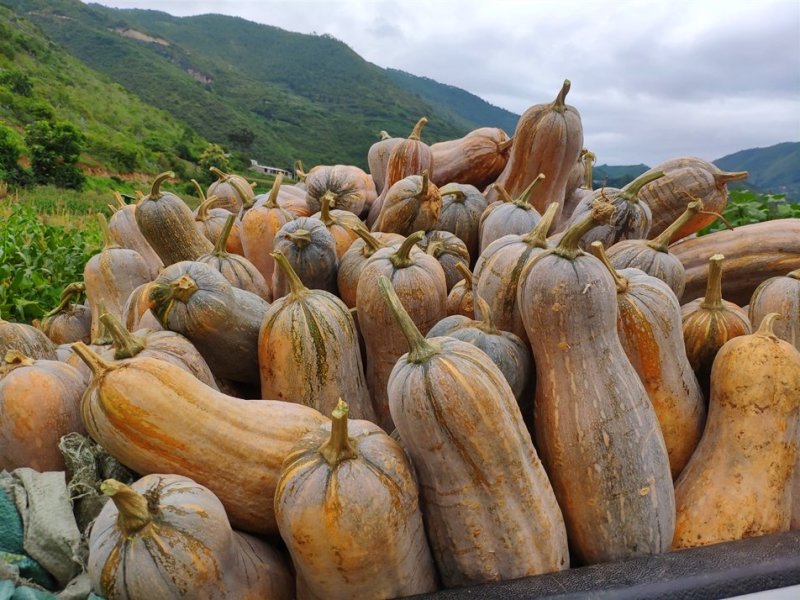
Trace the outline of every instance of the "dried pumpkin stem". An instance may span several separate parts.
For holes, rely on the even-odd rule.
[[[622,197],[629,202],[634,203],[639,203],[638,194],[644,186],[664,176],[666,174],[662,171],[655,171],[648,174],[644,174],[635,179],[624,187],[619,194]]]
[[[44,315],[43,319],[56,315],[67,309],[74,299],[78,301],[81,295],[85,290],[85,285],[81,283],[70,283],[62,292],[60,302],[56,307]]]
[[[720,189],[729,182],[734,181],[742,180],[746,179],[750,174],[746,171],[739,172],[724,172],[712,174],[715,182],[715,186]]]
[[[512,146],[514,140],[513,137],[502,142],[498,142],[496,151],[500,154],[502,154],[509,150]]]
[[[195,216],[195,221],[199,221],[204,222],[210,218],[208,212],[215,204],[219,202],[220,198],[216,195],[212,195],[205,199],[198,208],[196,218]]]
[[[391,138],[387,131],[383,130],[382,129],[379,133],[380,142]]]
[[[778,339],[774,331],[774,322],[782,318],[781,314],[774,312],[772,312],[765,315],[762,319],[757,331],[755,333],[759,335],[771,337]]]
[[[92,345],[106,345],[111,344],[112,340],[108,331],[104,324],[98,318],[99,324],[96,337],[91,340]],[[104,300],[100,300],[96,308],[98,316],[106,312],[105,304]],[[91,310],[95,310],[94,306]]]
[[[94,351],[82,342],[75,342],[70,346],[73,351],[90,369],[96,377],[110,370],[116,369],[120,365],[114,365],[105,361]]]
[[[330,466],[334,468],[344,461],[353,459],[357,457],[357,452],[354,444],[348,433],[348,420],[349,406],[340,398],[331,415],[332,422],[331,435],[329,439],[320,447],[319,452]]]
[[[218,179],[218,181],[225,181],[229,178],[228,174],[220,170],[219,168],[213,166],[209,168],[209,171],[216,175]]]
[[[491,185],[498,191],[499,201],[505,203],[514,201],[513,200],[503,185],[495,182]]]
[[[243,207],[247,206],[248,209],[252,204],[252,199],[253,195],[251,186],[246,188],[242,186],[238,178],[229,176],[227,181],[234,190],[242,203]]]
[[[190,276],[185,274],[180,277],[171,285],[172,289],[172,297],[184,303],[188,303],[191,297],[199,288],[195,280]]]
[[[97,213],[97,220],[100,226],[104,243],[104,249],[119,247],[119,245],[114,238],[112,233],[108,225],[107,219],[105,217],[102,213]]]
[[[302,161],[298,159],[295,162],[295,172],[298,177],[299,181],[305,181],[307,175],[304,169]]]
[[[195,188],[198,194],[198,196],[201,202],[201,205],[205,202],[206,198],[204,191],[197,180],[196,179],[192,179],[189,181],[191,181]]]
[[[299,228],[293,232],[287,233],[286,237],[292,241],[299,249],[303,249],[307,247],[312,242],[311,233],[310,231],[303,228]]]
[[[579,246],[579,242],[584,235],[593,228],[610,220],[615,210],[614,206],[610,203],[598,199],[593,201],[592,210],[584,218],[568,228],[552,252],[557,255],[567,259],[572,260],[584,253]]]
[[[149,509],[148,502],[146,498],[128,486],[114,479],[107,479],[100,484],[100,488],[103,493],[111,498],[119,512],[117,519],[117,525],[126,537],[135,534],[152,521],[152,515]]]
[[[228,254],[226,251],[226,245],[234,224],[236,217],[232,212],[226,219],[226,221],[220,234],[216,241],[215,246],[213,251],[213,255],[219,257],[223,257]]]
[[[440,190],[441,197],[448,196],[454,196],[453,201],[456,202],[463,203],[466,198],[466,194],[462,191],[456,188],[449,190]]]
[[[464,276],[464,280],[466,284],[467,289],[472,289],[473,285],[473,275],[468,266],[463,262],[456,262],[456,269]]]
[[[657,236],[646,244],[650,248],[659,252],[667,253],[669,244],[675,233],[698,214],[703,210],[703,204],[701,200],[697,199],[688,204],[686,210],[672,223]]]
[[[593,165],[596,159],[596,155],[587,149],[583,156],[584,175],[583,188],[591,191],[593,187]]]
[[[110,313],[105,313],[100,316],[100,321],[103,323],[112,339],[115,350],[114,359],[119,360],[134,357],[146,348],[139,339],[126,329],[116,317]]]
[[[566,97],[571,87],[571,82],[569,79],[565,79],[563,83],[562,87],[553,103],[552,102],[551,109],[560,112],[564,112],[566,109]]]
[[[270,208],[278,208],[279,206],[277,201],[280,189],[283,179],[283,174],[278,174],[275,178],[274,182],[267,199],[265,203],[265,207]]]
[[[4,363],[8,365],[21,365],[30,366],[34,364],[35,360],[16,350],[11,349],[6,352],[4,359]]]
[[[417,364],[425,362],[442,351],[441,349],[423,336],[403,306],[389,279],[382,274],[377,282],[382,297],[389,308],[408,343],[410,350],[406,358],[407,362]]]
[[[124,209],[127,206],[122,196],[119,192],[115,190],[113,193],[115,199],[117,203],[117,207],[120,209]]]
[[[618,272],[609,259],[602,242],[598,240],[590,244],[590,252],[601,261],[608,270],[614,280],[618,294],[621,293],[625,293],[629,287],[629,280]]]
[[[367,228],[360,224],[353,226],[345,224],[345,226],[355,233],[360,239],[364,241],[365,245],[362,251],[362,255],[367,258],[373,255],[378,250],[387,246],[370,233]]]
[[[422,177],[420,191],[416,195],[416,197],[427,196],[429,187],[429,177],[428,170],[423,170],[420,177]]]
[[[513,202],[518,207],[527,210],[535,210],[530,203],[530,199],[533,190],[540,181],[546,178],[543,173],[539,173]]]
[[[706,293],[704,298],[700,305],[703,308],[709,310],[720,310],[724,308],[722,302],[722,263],[725,257],[721,254],[715,254],[709,258]]]
[[[306,293],[308,289],[304,284],[283,252],[279,250],[275,250],[271,255],[286,277],[290,287],[290,294],[297,295]]]
[[[521,241],[532,247],[541,248],[547,248],[547,234],[552,225],[560,206],[559,202],[552,202],[536,225],[532,228],[530,232],[521,237]]]
[[[800,280],[800,269],[797,269],[787,274],[787,277],[790,277],[794,279]]]
[[[320,219],[326,227],[330,227],[335,224],[331,214],[331,208],[335,200],[335,196],[329,189],[320,198],[321,207],[320,212]]]
[[[490,306],[482,297],[478,296],[475,299],[480,311],[481,319],[477,327],[482,331],[488,334],[498,334],[499,331],[493,320]]]
[[[169,171],[161,173],[157,176],[153,183],[151,187],[150,193],[146,196],[142,198],[142,202],[146,199],[153,200],[158,200],[162,195],[160,188],[161,185],[165,180],[176,177],[173,171]]]
[[[417,122],[408,138],[410,140],[420,140],[421,132],[424,126],[427,124],[428,120],[427,118],[423,116]]]
[[[414,262],[409,255],[419,241],[423,239],[424,235],[424,231],[418,231],[411,234],[405,239],[396,252],[389,257],[390,260],[395,268],[405,268],[411,266]]]

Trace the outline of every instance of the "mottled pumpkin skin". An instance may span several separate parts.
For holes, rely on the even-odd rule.
[[[775,312],[781,315],[780,319],[776,320],[773,327],[776,336],[788,342],[800,351],[800,271],[793,271],[784,276],[773,277],[765,280],[754,292],[749,304],[748,313],[750,324],[759,323],[767,314]]]
[[[305,180],[306,190],[306,202],[312,214],[321,210],[321,197],[327,192],[333,193],[334,198],[332,208],[349,212],[358,215],[362,213],[368,202],[373,202],[377,195],[376,189],[371,177],[358,167],[349,165],[324,166],[309,173]]]
[[[619,241],[607,249],[608,256],[613,266],[617,269],[636,268],[665,282],[672,290],[678,300],[682,299],[685,287],[686,274],[683,265],[677,257],[669,252],[662,252],[648,246],[645,240],[628,240]]]
[[[574,258],[557,255],[554,250],[540,256],[530,265],[518,287],[518,301],[536,366],[536,388],[534,418],[536,443],[564,515],[572,551],[581,563],[590,564],[664,552],[669,547],[674,529],[674,495],[667,451],[658,421],[643,384],[625,354],[617,332],[617,304],[615,283],[605,266],[593,256],[580,254]]]
[[[447,316],[460,315],[470,318],[474,318],[475,314],[474,303],[474,297],[471,285],[466,279],[463,279],[456,283],[450,291],[447,297],[446,304],[446,310]]]
[[[430,146],[433,157],[434,170],[431,179],[439,186],[451,183],[471,185],[482,190],[495,181],[505,167],[509,157],[511,141],[506,132],[499,128],[483,127],[470,132],[462,138],[436,143]]]
[[[272,295],[270,287],[258,269],[247,258],[232,253],[226,252],[222,254],[212,253],[199,257],[196,261],[207,265],[221,273],[230,284],[234,287],[254,294],[268,302],[272,300]]]
[[[413,469],[401,446],[374,424],[364,421],[350,421],[348,425],[350,443],[355,451],[355,457],[330,466],[319,450],[331,437],[331,425],[327,424],[303,438],[286,458],[276,490],[275,505],[279,528],[292,556],[299,578],[304,581],[308,598],[348,600],[352,598],[394,598],[436,591],[436,571],[425,534]]]
[[[97,372],[82,400],[83,420],[90,435],[122,463],[141,475],[168,472],[186,476],[207,487],[219,497],[233,526],[252,533],[277,533],[273,499],[282,462],[298,439],[328,420],[312,408],[297,404],[270,400],[241,400],[213,390],[180,368],[161,360],[144,357],[131,359]]]
[[[135,204],[121,206],[109,219],[108,225],[114,240],[121,247],[138,252],[149,266],[151,279],[155,278],[160,270],[164,266],[162,261],[144,237],[138,227],[135,214],[137,208]]]
[[[135,331],[141,329],[164,330],[161,324],[149,308],[149,293],[153,282],[149,282],[139,286],[132,291],[125,303],[123,309],[121,321],[129,331]]]
[[[106,598],[122,599],[151,598],[205,598],[209,599],[242,598],[252,599],[265,598],[267,593],[278,591],[278,595],[269,597],[292,598],[292,590],[287,567],[281,564],[279,556],[268,548],[264,542],[251,537],[244,538],[231,529],[223,506],[211,491],[188,478],[175,475],[153,474],[139,479],[130,487],[146,498],[153,520],[133,534],[125,534],[117,523],[119,512],[113,501],[108,501],[100,512],[90,534],[88,570],[94,591]],[[281,580],[280,568],[284,571],[283,582],[291,587],[282,591],[272,585],[272,579]],[[261,564],[271,551],[273,555],[272,563]]]
[[[330,208],[329,210],[322,211],[314,213],[311,218],[318,219],[323,222],[331,234],[335,243],[337,260],[340,260],[353,242],[358,239],[358,235],[354,232],[354,228],[366,226],[356,215],[349,211]]]
[[[513,202],[497,202],[488,206],[482,215],[479,222],[480,251],[481,255],[491,243],[507,235],[522,235],[530,231],[541,219],[541,214],[530,205],[520,206]]]
[[[243,206],[251,203],[254,198],[254,194],[253,189],[245,178],[239,175],[233,174],[228,174],[217,171],[218,179],[209,186],[206,192],[206,197],[216,196],[220,199],[217,205],[221,208],[225,209],[231,213],[237,214]]]
[[[446,336],[427,340],[441,351],[423,363],[410,362],[406,354],[398,360],[388,383],[389,401],[394,422],[417,471],[427,533],[443,584],[449,587],[501,580],[561,570],[570,566],[563,518],[510,388],[501,372],[482,351],[467,343]]]
[[[429,231],[434,228],[439,217],[442,205],[441,195],[437,186],[428,180],[427,175],[410,175],[393,184],[384,194],[383,207],[372,228],[376,232],[396,233],[407,236],[416,231]]]
[[[364,267],[369,259],[381,247],[394,246],[395,248],[405,239],[403,235],[391,233],[373,232],[372,237],[381,245],[373,248],[361,239],[355,240],[341,258],[337,272],[337,286],[340,297],[349,308],[354,308],[356,304],[356,296],[358,280]]]
[[[442,199],[442,206],[439,217],[435,226],[435,230],[449,231],[461,239],[466,246],[471,258],[470,267],[474,265],[480,251],[479,221],[488,204],[484,195],[475,187],[471,185],[454,183],[449,183],[439,188]]]
[[[40,472],[65,470],[65,463],[58,446],[61,437],[72,432],[86,433],[80,414],[81,397],[86,388],[86,382],[78,370],[67,364],[53,360],[31,360],[30,364],[22,363],[0,363],[0,470],[12,470],[21,467],[28,467]]]
[[[424,238],[417,244],[430,255],[437,259],[444,271],[448,293],[457,282],[464,278],[456,265],[460,264],[469,267],[471,261],[469,252],[464,242],[449,231],[433,230],[426,233]]]
[[[336,285],[338,263],[335,240],[323,223],[317,219],[305,217],[296,219],[286,224],[276,233],[273,246],[274,250],[283,252],[304,284],[311,289],[322,289],[334,294],[338,293]],[[280,269],[273,270],[272,286],[273,298],[277,299],[287,294],[289,290],[288,282]],[[307,231],[309,243],[293,241],[292,236],[298,234],[306,235]]]
[[[42,318],[39,328],[56,345],[78,341],[89,343],[91,336],[91,310],[87,305],[71,303],[57,313]]]
[[[1,361],[9,350],[14,350],[30,358],[56,360],[55,345],[43,332],[31,325],[6,321],[0,318],[0,359]]]
[[[615,210],[610,222],[595,227],[583,236],[580,243],[581,248],[588,249],[592,242],[599,241],[603,243],[604,247],[610,247],[623,240],[646,238],[652,223],[652,212],[646,203],[626,197],[624,193],[627,187],[622,189],[614,188],[603,188],[596,190],[590,195],[586,195],[573,211],[572,216],[565,228],[580,221],[591,212],[593,202],[597,200],[606,200],[615,206]]]
[[[386,134],[383,138],[370,146],[367,157],[370,175],[373,180],[377,195],[381,194],[383,190],[386,177],[386,173],[389,157],[394,147],[403,142],[404,138],[394,138]]]
[[[790,528],[792,497],[792,476],[797,457],[800,410],[800,353],[789,343],[778,339],[773,333],[760,330],[754,334],[737,337],[724,345],[715,359],[711,377],[711,397],[707,425],[697,449],[676,484],[677,523],[673,548],[685,548],[786,531]]]

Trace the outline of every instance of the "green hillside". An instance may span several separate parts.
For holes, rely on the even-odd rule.
[[[164,112],[148,105],[119,85],[93,71],[53,43],[33,24],[5,7],[0,6],[0,122],[15,131],[21,143],[25,126],[38,120],[68,121],[78,127],[86,137],[86,153],[83,159],[87,167],[97,166],[120,172],[144,171],[149,173],[174,166],[175,154],[187,158],[198,153],[208,143],[188,127]]]
[[[719,168],[729,171],[749,171],[749,176],[746,181],[738,182],[735,187],[742,187],[766,192],[774,194],[785,194],[794,201],[800,201],[800,142],[786,142],[767,147],[748,149],[734,153],[713,161]]]

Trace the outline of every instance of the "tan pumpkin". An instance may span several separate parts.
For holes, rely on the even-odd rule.
[[[444,271],[448,294],[454,285],[464,277],[457,267],[458,263],[467,266],[471,263],[469,252],[464,242],[449,231],[433,230],[426,233],[418,245],[427,253],[437,259]]]
[[[446,312],[448,316],[455,315],[462,315],[469,318],[474,318],[475,314],[474,305],[473,280],[473,274],[466,265],[460,262],[456,266],[463,278],[455,284],[448,294],[446,302]]]
[[[336,252],[336,242],[327,227],[320,220],[307,217],[301,217],[285,224],[276,233],[273,244],[273,250],[282,252],[305,285],[310,288],[326,290],[333,294],[337,293],[336,283],[337,279],[338,258]],[[282,271],[275,268],[272,277],[272,291],[275,300],[289,293],[289,283]]]
[[[305,180],[306,192],[306,203],[312,213],[320,212],[322,208],[322,197],[328,193],[331,199],[329,208],[350,212],[357,216],[362,214],[365,208],[374,201],[377,196],[377,192],[371,176],[358,167],[350,165],[335,165],[331,166],[323,166],[310,172]]]
[[[206,193],[206,197],[217,196],[219,200],[218,206],[225,209],[234,214],[238,214],[243,207],[249,207],[252,203],[254,198],[254,194],[252,186],[244,177],[234,174],[228,174],[215,167],[211,167],[209,170],[219,178],[210,185]]]
[[[771,326],[778,314],[770,313],[762,321],[757,332],[733,338],[722,347],[715,358],[711,378],[711,394],[707,426],[697,449],[676,485],[677,522],[672,548],[687,548],[785,531],[790,528],[792,497],[792,475],[796,464],[800,429],[800,352],[790,344],[776,337]]]
[[[386,173],[389,157],[393,148],[398,144],[403,141],[403,138],[395,138],[390,136],[387,132],[382,130],[380,133],[380,140],[372,144],[369,149],[367,158],[370,174],[375,186],[377,195],[382,193],[386,177]]]
[[[277,533],[273,499],[282,462],[298,439],[328,420],[312,408],[293,403],[267,400],[242,400],[214,391],[180,368],[159,359],[142,357],[111,364],[79,342],[74,345],[75,350],[90,367],[94,376],[82,402],[83,420],[91,437],[122,463],[141,475],[166,472],[186,476],[207,487],[219,497],[234,528],[255,533]]]
[[[790,343],[800,351],[800,269],[789,272],[784,276],[773,277],[764,281],[754,292],[749,305],[748,316],[751,323],[760,323],[766,315],[772,312],[778,313],[781,317],[774,322],[773,329],[777,337]]]
[[[666,446],[647,392],[622,347],[617,330],[616,288],[610,273],[598,259],[581,251],[577,245],[588,229],[611,217],[612,206],[599,201],[588,218],[567,230],[556,247],[539,255],[528,267],[518,285],[518,302],[536,366],[536,390],[534,406],[534,427],[537,447],[564,515],[572,552],[581,563],[590,564],[665,552],[671,543],[675,516],[673,486]]]
[[[484,252],[489,245],[496,240],[507,235],[528,233],[540,220],[542,215],[533,207],[531,201],[535,190],[546,177],[541,172],[518,197],[510,201],[495,202],[489,205],[481,216],[479,222],[480,253]]]
[[[358,237],[354,230],[357,227],[364,227],[364,223],[352,212],[345,210],[333,209],[335,197],[332,193],[325,193],[320,197],[321,209],[318,213],[313,214],[311,218],[318,219],[327,227],[335,242],[337,259],[341,259],[344,254],[350,246]]]
[[[112,500],[105,504],[92,528],[89,540],[88,572],[95,592],[107,598],[129,599],[142,598],[273,599],[290,599],[294,597],[294,587],[290,571],[279,553],[260,540],[239,534],[231,529],[224,507],[210,490],[186,477],[169,474],[150,474],[129,486],[112,479],[105,480],[99,487]]]
[[[55,344],[40,330],[31,325],[6,321],[0,317],[0,356],[4,356],[10,350],[14,350],[30,358],[56,360]]]
[[[336,407],[338,399],[343,396],[350,398],[354,418],[376,421],[366,383],[355,324],[347,306],[337,297],[323,290],[311,290],[304,285],[282,253],[276,250],[274,258],[289,282],[290,292],[271,305],[264,316],[258,339],[258,356],[262,397],[298,403],[313,407],[324,414],[329,413]]]
[[[339,296],[349,308],[354,308],[356,304],[356,296],[358,280],[363,269],[367,262],[379,249],[394,245],[399,245],[405,238],[399,234],[376,232],[370,232],[364,225],[353,227],[353,231],[358,237],[350,246],[341,258],[337,271],[337,285]]]
[[[373,231],[396,233],[407,236],[418,230],[430,231],[434,228],[439,217],[442,205],[441,195],[437,186],[430,182],[427,171],[423,171],[421,175],[411,175],[398,181],[388,188],[383,197],[383,207],[372,228]]]
[[[85,290],[84,283],[71,283],[63,290],[60,303],[54,309],[43,316],[37,327],[56,345],[78,341],[89,343],[91,336],[91,309],[86,305],[77,303]]]
[[[133,290],[126,301],[123,309],[121,321],[128,331],[136,331],[140,329],[149,329],[154,331],[163,330],[163,327],[150,309],[150,300],[149,296],[151,287],[154,282],[149,282],[139,286]]]
[[[434,167],[431,178],[439,186],[455,183],[474,186],[479,189],[484,189],[498,177],[505,167],[509,157],[512,140],[501,128],[483,127],[470,132],[462,138],[435,143],[430,146]]]
[[[420,484],[421,503],[431,547],[445,588],[512,578],[563,570],[570,565],[563,517],[506,379],[486,354],[471,344],[447,336],[426,340],[409,316],[387,278],[381,276],[379,286],[386,305],[401,330],[410,350],[398,359],[387,384],[392,416],[404,446],[414,462]]]
[[[401,446],[374,424],[364,421],[348,421],[348,406],[340,399],[332,414],[332,423],[304,437],[286,458],[275,495],[276,514],[282,537],[286,541],[299,577],[304,581],[307,594],[303,597],[336,600],[393,598],[437,591],[436,570],[425,534],[413,469]]]
[[[454,183],[449,183],[439,188],[442,199],[442,206],[438,220],[434,228],[436,230],[451,232],[462,240],[466,246],[471,258],[471,266],[478,257],[480,250],[479,226],[480,218],[488,204],[482,193],[473,185]]]
[[[554,226],[554,233],[561,232],[566,226],[577,206],[588,197],[593,196],[593,165],[596,160],[596,155],[592,152],[586,149],[582,149],[578,163],[573,168],[573,176],[576,169],[581,172],[582,177],[578,187],[570,192],[568,184],[564,203],[559,218]]]
[[[59,361],[29,358],[15,350],[10,350],[5,353],[0,369],[0,470],[10,471],[22,467],[28,467],[40,472],[65,470],[65,463],[58,446],[61,437],[72,432],[85,433],[80,412],[81,397],[86,388],[86,382],[77,369]]]
[[[138,227],[135,216],[136,204],[126,204],[119,192],[114,192],[117,205],[108,206],[113,212],[108,222],[108,226],[114,240],[120,246],[138,252],[149,266],[151,279],[155,278],[160,270],[164,266],[162,261],[144,237]]]
[[[535,209],[541,214],[552,203],[556,201],[561,208],[565,198],[566,186],[570,171],[577,160],[583,145],[583,132],[579,111],[564,102],[572,84],[566,79],[559,93],[552,103],[534,105],[523,113],[517,124],[508,161],[503,171],[496,180],[512,197],[518,197],[538,174],[543,173],[546,177],[537,193],[533,203]],[[487,192],[487,201],[492,202],[498,198],[495,187]]]

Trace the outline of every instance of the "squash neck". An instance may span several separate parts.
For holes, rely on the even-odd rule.
[[[319,452],[331,468],[335,468],[342,462],[356,458],[358,455],[355,444],[353,439],[349,437],[348,426],[348,420],[349,406],[340,398],[336,406],[332,412],[331,418],[332,422],[330,438],[320,447]]]

